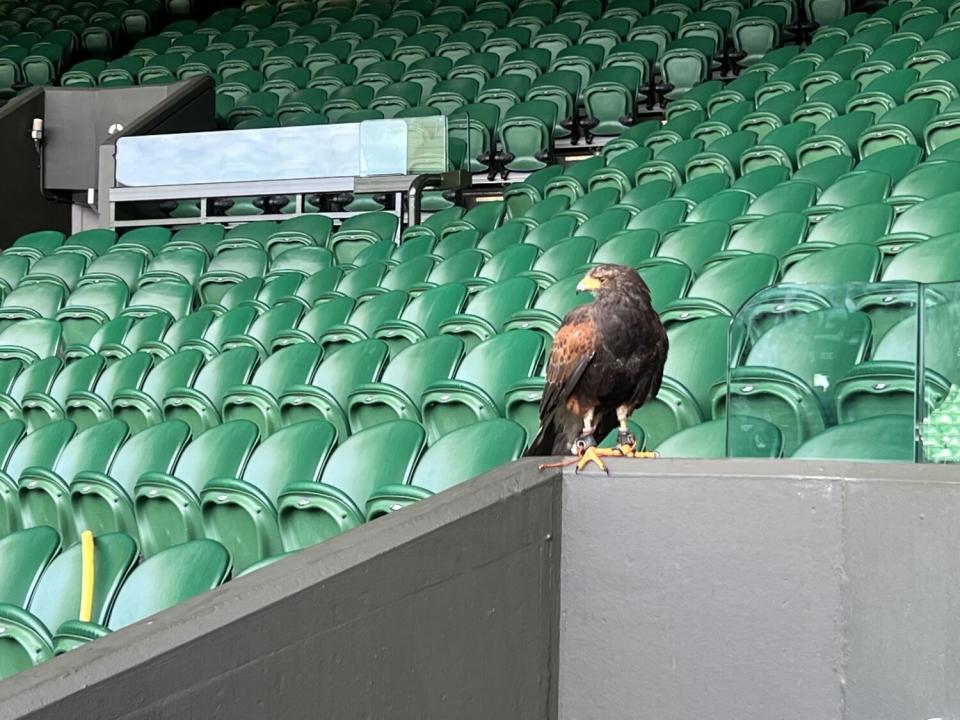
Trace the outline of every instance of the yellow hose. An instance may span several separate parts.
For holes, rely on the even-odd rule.
[[[81,595],[79,621],[90,622],[92,617],[94,588],[94,537],[92,531],[86,530],[81,533],[82,574],[81,581]]]

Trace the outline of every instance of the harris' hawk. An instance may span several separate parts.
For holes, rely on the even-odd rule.
[[[573,454],[578,455],[577,464],[580,470],[589,460],[606,469],[597,454],[595,436],[603,438],[619,423],[617,450],[607,454],[651,457],[653,453],[635,453],[636,440],[628,430],[627,420],[633,411],[659,392],[668,348],[667,334],[651,304],[649,289],[634,269],[626,266],[606,264],[593,267],[576,287],[578,292],[592,292],[594,302],[574,308],[567,314],[554,338],[547,369],[546,385],[539,409],[541,429],[525,455],[530,456]]]

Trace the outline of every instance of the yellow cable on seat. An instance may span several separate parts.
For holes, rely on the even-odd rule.
[[[81,533],[82,576],[81,581],[81,594],[79,620],[85,622],[90,622],[92,617],[94,588],[94,537],[92,531],[86,530]]]

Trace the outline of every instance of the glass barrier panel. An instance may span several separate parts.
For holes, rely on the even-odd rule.
[[[960,463],[960,283],[939,283],[922,286],[921,328],[922,378],[920,385],[924,388],[925,400],[922,410],[921,437],[924,458],[927,462],[942,463]]]
[[[438,117],[379,120],[325,125],[124,137],[117,141],[115,178],[118,185],[131,187],[204,184],[228,182],[262,182],[315,178],[442,173],[448,168],[446,118]]]
[[[118,185],[136,186],[181,185],[301,179],[319,177],[353,177],[360,173],[360,124],[337,124],[331,125],[258,129],[125,137],[118,140],[116,147],[116,180]]]
[[[879,284],[807,285],[778,285],[759,292],[734,316],[728,339],[727,381],[714,389],[711,412],[715,418],[726,417],[726,455],[913,462],[917,459],[918,317],[920,286],[915,283],[896,282]]]
[[[470,116],[469,105],[448,119],[448,132],[452,169],[475,173],[486,171],[488,166],[481,163],[478,157],[484,150],[484,130],[480,122]]]
[[[406,126],[407,150],[406,173],[411,175],[441,173],[450,169],[448,142],[447,118],[443,115],[404,119]]]

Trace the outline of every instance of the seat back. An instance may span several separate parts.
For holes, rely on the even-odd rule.
[[[40,526],[16,532],[0,540],[0,602],[7,603],[23,608],[28,606],[43,572],[60,548],[60,537],[56,530],[47,526]]]
[[[149,374],[143,384],[142,389],[145,394],[159,402],[173,388],[191,386],[204,360],[202,353],[193,349],[189,349],[180,351],[158,363]]]
[[[374,426],[351,436],[338,446],[330,459],[321,478],[322,483],[336,487],[350,497],[362,512],[367,500],[376,487],[388,484],[402,484],[407,482],[422,451],[425,443],[425,432],[420,424],[406,420],[397,420]]]
[[[244,480],[256,486],[274,502],[285,485],[294,482],[317,482],[336,441],[336,431],[333,425],[323,420],[306,420],[277,431],[259,445],[250,458],[244,471]]]
[[[194,382],[193,389],[202,393],[215,407],[219,406],[225,392],[230,388],[247,382],[258,359],[257,351],[248,347],[240,347],[220,354],[208,363],[199,374]]]
[[[82,572],[81,543],[76,543],[56,557],[47,567],[39,581],[29,609],[52,633],[64,622],[78,619],[81,598]],[[91,622],[103,623],[110,611],[119,586],[127,576],[137,560],[138,548],[135,540],[124,533],[110,533],[94,538],[94,565],[93,600]]]
[[[144,352],[137,352],[107,367],[99,377],[94,388],[93,392],[108,403],[112,402],[115,392],[124,389],[136,389],[140,387],[152,364],[152,356]]]
[[[92,355],[76,361],[68,365],[59,373],[50,390],[50,396],[62,406],[70,393],[78,391],[88,391],[93,387],[105,364],[104,358],[99,355]]]
[[[168,548],[147,559],[133,571],[120,589],[108,622],[110,630],[116,630],[136,622],[197,595],[215,588],[228,579],[232,566],[229,552],[218,542],[206,538],[188,542]],[[189,572],[184,572],[184,568],[189,568]]]
[[[437,493],[516,459],[522,454],[527,440],[525,431],[520,425],[510,420],[496,418],[463,427],[444,435],[427,450],[418,465],[409,484]]]
[[[61,420],[46,425],[34,431],[22,439],[13,452],[6,466],[6,471],[9,476],[14,479],[18,478],[26,467],[40,467],[50,469],[54,467],[76,430],[74,423],[68,420]]]
[[[463,342],[451,335],[441,335],[409,345],[391,360],[378,382],[398,388],[416,403],[425,387],[433,382],[451,378],[463,355]]]
[[[223,477],[240,477],[248,459],[259,437],[259,430],[254,423],[244,420],[235,420],[214,427],[202,433],[189,444],[179,458],[174,475],[199,493],[205,483],[212,478]]]
[[[256,371],[250,384],[262,388],[277,398],[287,386],[307,383],[315,370],[322,353],[321,347],[313,343],[299,343],[279,350],[265,360]]]
[[[327,391],[342,407],[346,407],[346,400],[351,390],[362,383],[375,381],[380,375],[388,354],[388,345],[380,340],[371,339],[349,344],[324,360],[318,367],[310,384]]]
[[[170,473],[190,435],[189,425],[179,420],[169,420],[148,428],[129,438],[117,454],[109,470],[109,474],[132,498],[135,483],[145,472],[157,472]]]
[[[97,424],[75,435],[66,446],[53,469],[68,485],[77,473],[82,471],[105,472],[111,464],[128,434],[128,429],[125,423],[117,419],[112,419]]]
[[[528,378],[533,375],[539,363],[544,342],[537,333],[527,330],[512,330],[492,337],[479,344],[464,358],[455,376],[456,380],[467,382],[484,389],[502,413],[505,393],[512,383]]]

